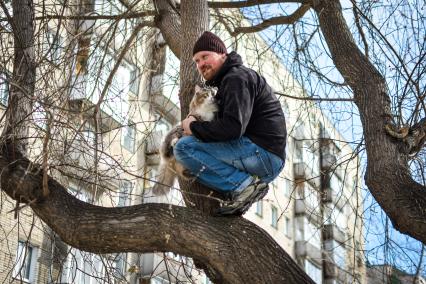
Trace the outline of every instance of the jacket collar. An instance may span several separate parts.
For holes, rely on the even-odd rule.
[[[206,85],[209,86],[215,87],[219,87],[220,84],[223,78],[229,70],[230,69],[235,66],[239,66],[243,64],[241,56],[234,51],[232,51],[232,52],[228,54],[226,59],[224,63],[214,78],[210,80],[206,81]]]

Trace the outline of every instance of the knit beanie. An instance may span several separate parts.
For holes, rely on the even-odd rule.
[[[205,31],[199,38],[194,45],[193,50],[193,55],[200,51],[210,51],[220,53],[227,53],[226,47],[222,40],[217,36],[209,31]]]

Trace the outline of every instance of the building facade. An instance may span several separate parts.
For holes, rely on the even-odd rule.
[[[184,205],[178,187],[166,195],[156,196],[150,190],[155,182],[158,163],[158,147],[162,136],[181,119],[178,104],[179,62],[167,47],[158,30],[150,28],[142,29],[136,41],[127,46],[126,41],[140,22],[118,19],[112,26],[107,19],[93,22],[86,21],[66,24],[53,21],[40,28],[40,43],[37,54],[42,60],[37,90],[41,100],[34,101],[34,111],[31,121],[31,130],[35,135],[27,154],[37,162],[42,152],[42,138],[46,132],[47,110],[54,113],[58,123],[53,125],[52,142],[49,149],[50,174],[79,199],[102,206],[124,206],[152,202],[162,202]],[[288,252],[316,283],[367,283],[363,251],[362,199],[359,187],[359,161],[352,149],[315,104],[308,101],[291,99],[279,95],[287,121],[288,136],[286,165],[280,176],[271,184],[268,195],[249,210],[244,217],[263,228]],[[0,282],[9,283],[177,283],[185,282],[209,283],[208,278],[195,267],[191,259],[169,253],[97,255],[83,252],[66,245],[26,207],[14,214],[15,204],[2,192],[2,205],[0,209]],[[251,35],[240,37],[237,41],[219,28],[215,30],[225,41],[229,50],[235,50],[242,55],[245,64],[261,73],[278,93],[303,98],[306,93],[259,36]],[[11,76],[10,63],[3,59],[0,68],[0,101],[3,114],[6,108]],[[117,15],[126,11],[126,3],[117,1],[96,1],[88,9],[101,14]],[[4,51],[13,49],[2,42]],[[1,37],[8,38],[7,32]]]

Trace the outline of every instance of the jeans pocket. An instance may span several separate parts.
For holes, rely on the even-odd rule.
[[[233,166],[252,175],[255,175],[261,178],[270,177],[272,174],[271,170],[267,167],[264,158],[259,151],[254,152],[256,153],[251,153],[251,154],[240,158],[233,161]]]

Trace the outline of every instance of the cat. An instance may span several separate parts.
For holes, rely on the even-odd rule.
[[[195,177],[179,163],[176,160],[173,153],[173,148],[177,142],[183,135],[183,129],[179,123],[167,133],[162,142],[160,148],[160,165],[159,165],[157,181],[152,190],[154,195],[162,195],[167,194],[173,184],[176,177],[179,176],[186,180],[190,180]],[[195,93],[190,103],[188,116],[192,116],[201,121],[212,121],[215,115],[218,110],[218,106],[215,100],[216,90],[215,88],[202,88],[197,85],[195,87]]]

